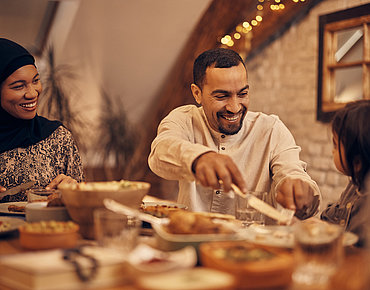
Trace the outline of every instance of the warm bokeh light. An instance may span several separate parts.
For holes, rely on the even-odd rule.
[[[243,22],[243,24],[242,24],[244,28],[248,28],[250,26],[249,22]]]
[[[229,41],[225,44],[230,47],[234,45],[234,41],[232,40]]]
[[[233,35],[236,40],[237,38],[237,40],[241,38],[241,37],[240,33],[234,33],[234,35]]]
[[[234,40],[236,41],[242,39],[242,34],[246,35],[251,31],[253,27],[260,25],[263,19],[262,15],[264,15],[263,11],[264,7],[263,5],[267,0],[258,0],[256,7],[255,18],[249,21],[245,21],[237,25],[234,32],[230,32],[230,35],[226,35],[219,41],[223,44],[231,47],[235,44]],[[285,9],[285,5],[282,2],[282,0],[268,0],[269,3],[275,3],[273,4],[269,4],[270,10],[276,11]],[[307,1],[305,0],[290,0],[296,3]],[[248,38],[252,39],[251,33]],[[269,21],[266,17],[264,21]]]
[[[247,34],[248,33],[252,30],[252,26],[247,27],[249,28],[243,28],[243,33]]]

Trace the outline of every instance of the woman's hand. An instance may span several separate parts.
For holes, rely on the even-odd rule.
[[[6,191],[6,188],[0,185],[0,192],[2,192]]]
[[[50,189],[55,189],[61,184],[68,184],[77,183],[77,181],[71,177],[69,176],[63,175],[65,174],[61,174],[59,175],[51,181],[49,185],[47,185],[45,189],[49,190]]]

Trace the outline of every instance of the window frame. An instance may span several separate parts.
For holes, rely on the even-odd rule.
[[[344,107],[346,103],[336,103],[334,100],[334,94],[335,82],[334,73],[336,69],[355,67],[362,67],[362,77],[363,99],[370,99],[370,3],[364,5],[324,15],[319,16],[319,50],[318,77],[317,114],[317,121],[329,122],[336,110]],[[363,57],[361,61],[350,62],[346,63],[336,63],[334,59],[334,54],[336,50],[335,40],[335,32],[360,26],[363,28]]]

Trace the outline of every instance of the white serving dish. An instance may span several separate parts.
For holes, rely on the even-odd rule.
[[[240,236],[237,232],[229,234],[172,234],[166,231],[162,225],[153,224],[152,226],[155,232],[156,239],[158,248],[165,251],[169,251],[178,250],[187,246],[193,246],[197,251],[199,244],[204,242],[219,241],[244,240],[245,238]]]
[[[70,217],[66,208],[67,207],[47,207],[47,202],[31,202],[33,203],[28,203],[25,208],[26,217],[26,221],[29,222],[47,221],[51,220],[60,221],[66,221],[70,220]]]

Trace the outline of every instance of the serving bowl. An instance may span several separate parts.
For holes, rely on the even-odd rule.
[[[278,287],[285,287],[291,283],[291,277],[294,267],[294,256],[288,251],[272,247],[268,247],[249,243],[244,241],[224,241],[222,242],[210,242],[201,244],[199,248],[201,263],[204,266],[227,272],[235,276],[239,287],[243,289],[262,289]]]
[[[44,201],[46,202],[33,202],[26,204],[25,209],[26,222],[48,221],[52,220],[59,221],[66,221],[70,220],[70,218],[67,210],[65,206],[61,206],[49,207],[47,206],[48,202]]]
[[[137,209],[140,207],[143,197],[147,194],[150,188],[150,184],[146,182],[120,180],[122,181],[89,182],[84,182],[76,184],[64,184],[59,186],[58,188],[61,192],[63,201],[72,220],[79,224],[80,228],[80,232],[83,237],[87,239],[94,239],[94,218],[93,214],[95,209],[104,208],[103,200],[107,198],[114,200],[129,207]]]
[[[71,221],[67,222],[49,221],[40,221],[42,222],[26,223],[19,227],[20,239],[20,244],[23,248],[33,250],[42,250],[58,248],[72,248],[76,246],[78,239],[78,234],[79,226]]]

